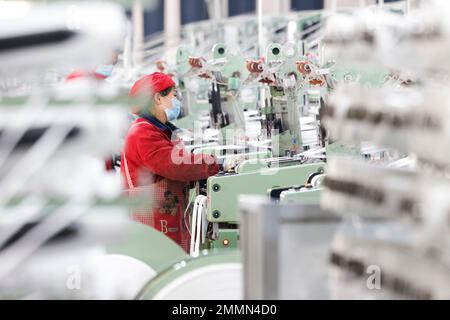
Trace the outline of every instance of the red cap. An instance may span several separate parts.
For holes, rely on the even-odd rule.
[[[76,80],[74,79],[84,78],[86,75],[86,73],[82,71],[78,70],[71,73],[67,76],[65,80],[67,81]]]
[[[151,94],[154,92],[160,92],[170,87],[175,86],[175,82],[173,80],[169,75],[159,72],[155,72],[145,76],[136,81],[133,85],[128,95],[131,97],[137,96],[138,94],[147,93],[147,92]]]
[[[98,74],[94,72],[87,72],[80,70],[76,70],[68,75],[65,80],[67,82],[78,79],[88,77],[94,77],[101,80],[106,78],[106,77],[100,74]]]

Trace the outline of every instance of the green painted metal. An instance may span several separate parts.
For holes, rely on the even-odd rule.
[[[375,87],[381,86],[384,82],[386,77],[389,73],[389,70],[381,66],[373,67],[369,67],[362,65],[345,65],[341,63],[337,63],[334,68],[332,73],[335,79],[339,82],[343,83],[348,82],[352,82],[356,81],[365,86],[369,85]]]
[[[192,108],[193,112],[197,114],[201,114],[208,113],[209,115],[210,107],[210,103],[206,100],[197,100],[195,104]],[[205,90],[207,90],[206,88]]]
[[[276,65],[279,64],[279,67],[276,72],[279,78],[288,78],[291,74],[295,74],[298,79],[302,77],[301,73],[297,70],[296,62],[300,57],[299,50],[297,45],[292,43],[287,43],[284,45],[277,43],[270,43],[266,49],[267,62],[272,65]]]
[[[173,122],[178,128],[191,129],[193,130],[196,126],[196,123],[200,121],[200,117],[209,113],[209,111],[210,105],[207,103],[197,101],[190,105],[190,112],[192,113],[181,118],[177,119]]]
[[[272,135],[272,148],[274,155],[279,157],[286,156],[286,154],[291,148],[292,142],[292,138],[290,133],[288,129],[280,134]]]
[[[239,77],[229,77],[228,80],[228,88],[231,90],[238,90],[240,85]]]
[[[255,152],[245,153],[249,160],[246,160],[240,163],[236,170],[236,172],[240,174],[242,173],[251,172],[259,170],[263,168],[267,168],[267,163],[266,159],[268,159],[272,157],[272,155],[270,151],[257,151],[259,152]]]
[[[304,88],[298,84],[298,79],[304,78],[298,70],[296,62],[302,58],[298,44],[291,43],[287,43],[283,46],[278,43],[270,43],[266,50],[267,62],[270,67],[274,68],[277,79],[283,80],[283,88],[274,86],[270,87],[272,99],[272,106],[261,112],[267,114],[273,113],[280,114],[283,127],[287,130],[277,135],[273,135],[273,151],[275,156],[283,156],[287,154],[296,154],[302,151],[301,126],[300,128],[298,102],[302,103],[303,100],[297,101],[300,93],[302,97],[304,93]]]
[[[189,51],[186,47],[179,47],[176,53],[176,69],[178,73],[183,74],[187,73],[191,68],[189,61],[190,52]]]
[[[246,194],[267,195],[267,190],[276,187],[285,187],[302,184],[307,181],[308,177],[313,173],[324,167],[325,163],[318,163],[280,167],[264,168],[256,171],[238,174],[228,174],[215,176],[208,178],[207,183],[208,203],[207,216],[209,221],[214,222],[239,222],[238,216],[237,199],[239,195]],[[213,190],[213,185],[217,185],[221,188],[217,191]]]
[[[266,49],[266,58],[268,62],[277,61],[282,59],[282,55],[281,51],[282,45],[278,43],[270,43]]]
[[[188,258],[181,260],[157,275],[157,276],[150,281],[141,291],[136,298],[142,300],[152,300],[158,292],[181,276],[201,268],[217,264],[232,263],[240,263],[241,260],[239,252],[235,250],[228,250],[224,252],[215,254],[210,252],[197,258]]]
[[[293,189],[291,190],[283,191],[280,195],[280,203],[290,203],[313,204],[319,204],[320,202],[320,197],[322,189],[323,188],[315,188],[317,189],[313,189],[302,191],[297,191]]]
[[[197,116],[193,115],[187,115],[172,122],[179,128],[190,129],[194,128],[195,121],[198,119]]]
[[[330,158],[336,156],[344,156],[357,157],[361,157],[361,150],[358,146],[353,146],[339,142],[333,142],[335,143],[328,144],[326,147],[326,152],[327,158]]]
[[[158,273],[164,270],[178,261],[186,258],[187,256],[186,252],[177,244],[172,240],[157,230],[148,226],[133,221],[129,233],[125,239],[118,239],[117,243],[106,246],[106,249],[109,254],[123,254],[137,259],[145,263]]]
[[[218,236],[219,234],[219,238],[213,241],[211,241],[210,248],[211,249],[236,249],[238,248],[239,240],[239,230],[237,229],[219,229]],[[224,245],[224,240],[228,240],[228,245]]]
[[[235,136],[234,134],[236,129],[234,123],[230,123],[230,124],[219,129],[219,135],[220,143],[225,145],[230,144],[234,144]]]
[[[213,59],[216,59],[225,58],[227,54],[227,46],[223,43],[216,43],[218,44],[213,45],[212,50]]]
[[[239,54],[230,52],[230,51],[226,45],[222,43],[216,43],[212,49],[213,59],[224,59],[225,63],[221,70],[222,75],[228,78],[232,77],[237,78],[243,80],[247,78],[249,74],[249,72],[246,67],[246,58]]]

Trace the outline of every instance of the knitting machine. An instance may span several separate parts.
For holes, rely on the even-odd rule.
[[[203,226],[201,235],[193,231],[207,248],[236,247],[239,239],[238,226],[239,221],[237,202],[238,196],[242,194],[258,194],[268,196],[274,199],[279,199],[282,192],[291,189],[297,189],[299,201],[318,201],[320,192],[318,176],[324,176],[324,149],[318,146],[319,140],[318,134],[319,130],[317,106],[313,104],[307,104],[307,92],[315,87],[325,92],[330,69],[322,69],[304,55],[292,44],[281,45],[274,43],[267,47],[267,58],[258,61],[250,60],[245,63],[249,74],[242,85],[257,85],[262,93],[262,103],[259,109],[259,119],[260,129],[256,141],[251,141],[245,130],[247,148],[238,149],[234,152],[242,156],[241,161],[232,172],[225,172],[209,178],[206,183],[197,187],[197,196],[194,202],[193,222]],[[226,150],[228,146],[198,148],[192,152],[211,153],[225,159],[236,155],[228,153],[220,154],[218,150]],[[234,127],[243,130],[246,129],[245,125],[234,123]],[[236,87],[230,85],[221,89],[227,92]],[[198,254],[200,246],[192,244],[192,248],[198,247],[194,254]],[[301,111],[308,116],[311,112],[313,117],[301,117]],[[232,72],[228,71],[228,84],[233,82],[229,76]],[[301,131],[301,122],[305,123],[305,130]],[[200,229],[191,225],[192,230]],[[297,97],[301,97],[300,104]],[[193,239],[193,244],[198,240]],[[222,79],[226,78],[219,74]]]
[[[276,18],[265,17],[260,25],[254,17],[232,18],[223,21],[193,23],[182,28],[182,42],[175,52],[173,64],[163,52],[168,48],[151,39],[144,45],[146,62],[129,67],[127,44],[112,77],[101,83],[87,79],[75,83],[53,86],[70,67],[93,61],[80,54],[81,60],[65,56],[67,63],[44,75],[49,85],[29,88],[29,82],[5,81],[0,102],[0,298],[131,299],[277,299],[408,298],[431,299],[448,298],[449,241],[448,236],[449,189],[448,174],[448,103],[446,77],[436,71],[436,64],[447,70],[448,26],[444,21],[450,5],[435,0],[433,5],[407,15],[396,6],[336,12],[291,14]],[[184,106],[182,115],[176,122],[188,151],[215,155],[223,165],[236,161],[229,169],[196,184],[192,191],[185,219],[191,232],[190,257],[162,233],[129,220],[129,210],[150,205],[151,199],[122,197],[118,172],[104,172],[103,159],[120,148],[120,142],[128,123],[125,94],[133,80],[156,69],[175,76]],[[56,23],[48,44],[54,46],[95,39],[97,45],[104,44],[96,62],[102,63],[107,51],[123,44],[119,33],[99,38],[97,28],[59,33],[62,24]],[[9,76],[22,69],[22,58],[2,66]],[[46,60],[55,60],[70,47],[53,50]],[[20,54],[20,44],[0,56]],[[258,24],[267,38],[256,40]],[[119,12],[113,9],[106,15],[111,19]],[[442,50],[416,50],[417,46]]]
[[[289,56],[290,46],[268,45],[269,51],[263,59],[253,53],[254,60],[248,63],[250,75],[242,84],[259,83],[257,108],[266,149],[271,153],[269,158],[256,161],[242,159],[233,171],[220,173],[197,186],[191,221],[193,239],[190,254],[204,258],[202,248],[232,247],[240,240],[243,257],[244,299],[311,298],[448,298],[448,242],[447,235],[448,203],[446,151],[431,147],[446,142],[446,99],[443,89],[425,90],[419,94],[411,84],[410,76],[402,70],[392,71],[382,62],[403,60],[402,56],[384,46],[382,39],[405,21],[416,22],[401,11],[388,9],[379,15],[393,14],[397,23],[389,25],[392,20],[372,19],[361,10],[344,14],[359,21],[349,34],[334,31],[331,23],[317,57],[323,60],[329,56],[338,63],[310,63],[315,57]],[[144,298],[180,297],[186,288],[193,288],[209,277],[214,280],[213,269],[202,266],[202,279],[195,281],[193,263],[202,264],[195,259],[190,263],[178,264],[145,289]],[[307,124],[300,120],[319,104],[322,108],[313,116],[315,142],[308,144],[302,133]],[[416,36],[405,27],[399,38],[406,46],[418,41],[433,41],[434,37]],[[429,67],[407,65],[408,71],[433,72]],[[335,48],[354,48],[347,57],[336,54]],[[368,65],[350,56],[366,52]],[[322,93],[312,93],[318,87],[326,92],[333,87],[332,93],[320,100]],[[196,152],[218,152],[213,148],[199,148]],[[327,69],[332,66],[336,70],[334,82]],[[259,198],[241,196],[239,206],[238,195],[259,194]],[[269,201],[270,197],[280,199],[278,203]],[[422,33],[429,34],[430,29],[424,28]],[[445,28],[436,34],[445,35]],[[223,279],[232,279],[229,272]],[[323,135],[322,124],[328,130]],[[222,266],[231,272],[232,266]],[[368,82],[372,87],[364,88]]]

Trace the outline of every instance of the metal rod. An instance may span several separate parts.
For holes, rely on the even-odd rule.
[[[263,29],[262,31],[263,25],[262,20],[263,6],[263,2],[262,0],[258,0],[257,10],[258,16],[258,51],[259,57],[263,56],[263,34],[262,36]]]
[[[179,44],[180,39],[181,25],[181,15],[180,0],[164,0],[164,25],[165,45],[169,47]]]
[[[143,48],[144,30],[143,11],[142,0],[135,0],[133,3],[132,12],[133,34],[133,64],[138,65],[142,63],[143,59]]]

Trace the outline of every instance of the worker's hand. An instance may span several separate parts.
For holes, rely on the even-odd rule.
[[[160,72],[164,72],[167,65],[167,62],[164,60],[160,59],[156,61],[155,60],[156,67]]]
[[[228,172],[236,168],[236,166],[245,160],[245,156],[241,154],[237,154],[239,155],[233,155],[226,157],[223,164],[223,168],[225,172]]]

